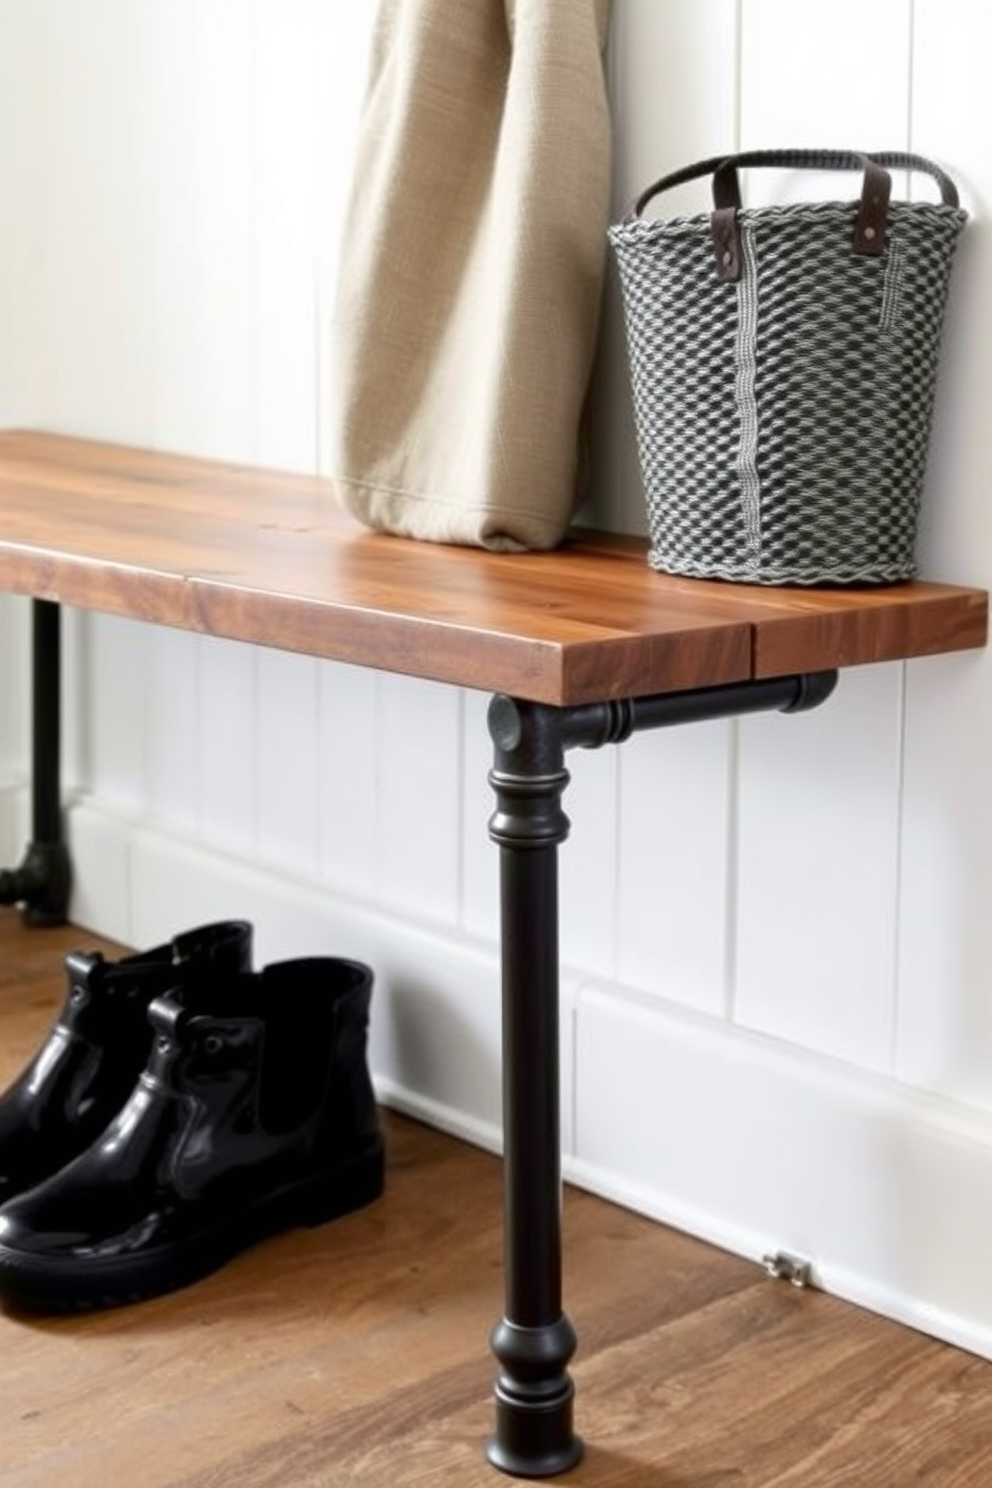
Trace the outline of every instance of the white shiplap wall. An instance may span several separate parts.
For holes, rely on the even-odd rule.
[[[622,749],[571,758],[573,837],[562,857],[565,1126],[570,1171],[578,1180],[749,1254],[784,1245],[810,1256],[824,1285],[992,1356],[992,1286],[978,1260],[992,1248],[992,1026],[985,886],[992,877],[989,658],[977,655],[853,671],[827,708],[807,718],[766,717],[638,737]],[[289,0],[0,0],[0,420],[305,470],[321,468],[323,332],[374,5]],[[69,616],[68,755],[78,923],[140,945],[219,913],[253,916],[262,959],[323,949],[367,956],[378,970],[373,1059],[384,1094],[485,1143],[496,1141],[499,1108],[495,853],[488,842],[484,697],[95,616]],[[986,585],[992,575],[992,521],[986,512],[983,426],[992,366],[987,340],[992,248],[987,222],[990,20],[964,0],[616,0],[611,52],[617,207],[664,170],[727,147],[816,143],[924,150],[952,165],[976,217],[954,286],[923,543],[928,572]],[[589,516],[619,527],[642,528],[618,304],[611,283],[598,373],[598,486]],[[0,847],[25,769],[25,605],[0,607],[0,667],[14,706],[0,712]],[[754,181],[755,197],[795,182]]]

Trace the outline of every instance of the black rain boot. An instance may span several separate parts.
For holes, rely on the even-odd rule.
[[[152,1047],[147,1011],[153,998],[177,987],[206,1000],[215,982],[251,968],[252,926],[244,921],[228,921],[207,925],[176,936],[170,943],[113,962],[99,953],[74,951],[65,958],[68,987],[63,1009],[36,1056],[0,1099],[0,1204],[49,1177],[90,1146],[126,1102]]]
[[[372,972],[359,962],[313,958],[276,964],[257,974],[218,981],[209,1015],[199,1013],[171,994],[153,1001],[148,1014],[154,1037],[151,1056],[128,1101],[100,1139],[59,1174],[0,1208],[0,1295],[24,1307],[52,1311],[124,1304],[182,1287],[212,1272],[250,1244],[289,1227],[322,1223],[373,1201],[383,1189],[384,1154],[373,1090],[365,1058]]]

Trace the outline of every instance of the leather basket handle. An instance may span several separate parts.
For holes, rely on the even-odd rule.
[[[695,179],[712,174],[714,208],[711,221],[718,279],[735,281],[740,275],[740,241],[738,221],[741,199],[738,172],[740,168],[767,166],[790,169],[859,170],[863,173],[862,189],[853,233],[852,250],[857,255],[877,256],[883,253],[891,192],[891,168],[923,172],[937,182],[944,206],[958,207],[958,192],[951,178],[938,166],[924,157],[900,152],[863,153],[825,150],[771,150],[746,152],[704,160],[667,176],[649,186],[635,201],[624,219],[630,221],[640,218],[648,204],[661,192]]]

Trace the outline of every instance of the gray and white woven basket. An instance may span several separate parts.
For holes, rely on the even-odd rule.
[[[944,308],[953,255],[965,220],[953,183],[936,165],[918,156],[890,153],[867,156],[831,151],[767,151],[701,161],[650,186],[609,234],[618,265],[626,326],[638,443],[651,542],[649,560],[654,568],[676,574],[768,584],[860,584],[893,582],[913,577],[919,504],[927,454]],[[741,208],[738,167],[761,166],[863,171],[860,201]],[[714,213],[649,221],[641,216],[651,199],[678,183],[713,174]],[[891,168],[926,172],[940,186],[941,204],[890,202]]]

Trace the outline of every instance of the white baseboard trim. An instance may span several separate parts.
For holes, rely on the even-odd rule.
[[[566,1171],[583,1187],[756,1261],[781,1249],[810,1261],[816,1286],[987,1358],[992,1354],[992,1143],[992,1115],[744,1030],[657,1005],[613,987],[588,984],[576,1001],[575,1152]]]
[[[835,1295],[987,1358],[992,1352],[992,1116],[636,994],[566,973],[562,985],[563,1163],[567,1181],[754,1261],[779,1248],[811,1260],[816,1284]],[[152,945],[196,923],[234,915],[255,922],[257,963],[309,954],[344,954],[368,961],[376,971],[370,1059],[382,1101],[489,1151],[500,1151],[499,973],[496,948],[444,928],[426,926],[232,857],[87,798],[66,813],[75,872],[72,921],[133,946]]]

